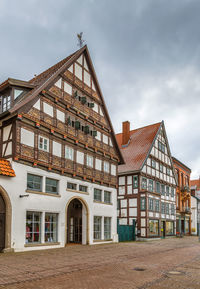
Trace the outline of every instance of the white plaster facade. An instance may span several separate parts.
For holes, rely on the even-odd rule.
[[[197,197],[193,197],[191,194],[191,231],[192,235],[197,235],[197,210],[198,202],[196,198]]]
[[[3,176],[0,179],[0,185],[7,193],[11,203],[12,209],[11,232],[11,248],[15,251],[20,251],[44,249],[63,247],[66,245],[67,232],[66,234],[67,227],[66,225],[67,219],[67,207],[70,201],[74,198],[80,200],[83,206],[82,213],[82,220],[83,224],[82,233],[82,244],[96,244],[104,242],[118,242],[117,227],[117,193],[116,189],[78,180],[33,167],[24,165],[16,162],[12,162],[12,166],[16,174],[16,177],[10,178]],[[33,174],[58,180],[59,182],[59,195],[55,195],[34,193],[27,191],[27,173]],[[28,245],[26,243],[26,211],[33,211],[41,213],[41,243]],[[44,212],[54,213],[58,213],[58,228],[57,243],[45,245],[43,236],[44,230]],[[104,227],[102,221],[101,237],[101,241],[94,241],[93,236],[93,224],[94,216],[99,216],[103,218],[106,217],[111,217],[111,240],[107,241],[104,241]],[[107,204],[102,202],[95,202],[93,196],[94,188],[105,190],[111,192],[111,203]],[[88,187],[88,191],[84,193],[79,191],[67,190],[67,181],[83,185]],[[23,197],[19,195],[28,195]]]

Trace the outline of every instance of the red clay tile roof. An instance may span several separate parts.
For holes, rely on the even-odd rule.
[[[125,161],[125,165],[119,165],[118,170],[119,174],[120,173],[131,171],[135,171],[140,170],[145,159],[151,147],[153,141],[162,123],[161,122],[155,124],[144,127],[130,131],[130,139],[129,143],[127,147],[122,147],[122,133],[120,133],[116,135],[117,141],[121,151],[123,157]]]
[[[15,176],[15,173],[11,166],[10,161],[4,159],[0,159],[0,175],[8,176],[13,177]]]
[[[190,186],[197,186],[197,189],[200,189],[200,179],[196,179],[198,180],[190,180]]]

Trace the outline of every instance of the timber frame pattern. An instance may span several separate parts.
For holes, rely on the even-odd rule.
[[[117,187],[117,177],[105,172],[91,168],[86,166],[86,155],[88,153],[93,156],[95,162],[95,156],[104,161],[109,162],[110,167],[119,163],[123,163],[123,158],[117,144],[113,129],[98,82],[87,47],[87,45],[34,78],[28,82],[9,79],[0,85],[0,93],[3,95],[9,93],[13,93],[14,88],[24,88],[24,92],[17,101],[12,100],[13,102],[10,109],[0,114],[0,135],[3,136],[3,128],[10,126],[10,132],[8,137],[5,141],[1,136],[0,151],[0,157],[7,158],[12,158],[14,161],[40,168],[68,176],[96,183],[113,187]],[[92,135],[86,133],[80,129],[77,130],[68,124],[68,119],[73,119],[85,127],[86,125],[91,127],[101,133],[101,137],[106,136],[111,140],[112,145],[103,143],[102,139],[98,140]],[[65,154],[64,147],[69,144],[76,152],[77,148],[85,153],[84,157],[85,159],[84,164],[77,164],[76,159],[70,161],[65,159]],[[34,133],[34,146],[33,148],[21,143],[21,129],[23,128]],[[103,114],[99,114],[76,98],[77,94],[80,97],[85,97],[96,103],[102,108]],[[75,76],[75,64],[82,68],[82,77],[85,70],[91,75],[90,82],[90,86]],[[38,147],[38,139],[39,135],[49,138],[49,152],[40,151]],[[53,156],[52,149],[53,140],[62,145],[61,157]],[[65,114],[65,122],[63,123],[56,118],[56,114],[57,108]],[[51,116],[44,112],[44,103],[53,106],[53,115]],[[64,81],[72,86],[72,96],[64,91]],[[76,61],[81,56],[87,63],[86,69],[83,63],[81,64]],[[62,79],[62,86],[59,88],[54,84],[60,79]],[[6,154],[7,146],[12,142],[10,153]],[[40,103],[40,110],[33,106],[39,101]],[[68,67],[72,67],[71,72]]]

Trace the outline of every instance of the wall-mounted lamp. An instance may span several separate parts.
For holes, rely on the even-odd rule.
[[[29,197],[29,194],[25,194],[23,195],[19,195],[20,198],[27,197]]]

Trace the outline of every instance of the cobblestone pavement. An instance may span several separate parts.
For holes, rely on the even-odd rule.
[[[175,238],[145,242],[136,242],[90,246],[67,246],[66,248],[20,253],[16,253],[0,254],[0,289],[5,288],[16,289],[20,288],[33,289],[58,289],[63,288],[86,289],[131,289],[135,288],[162,289],[168,288],[173,289],[200,289],[200,244],[197,237],[185,237],[181,239]]]

